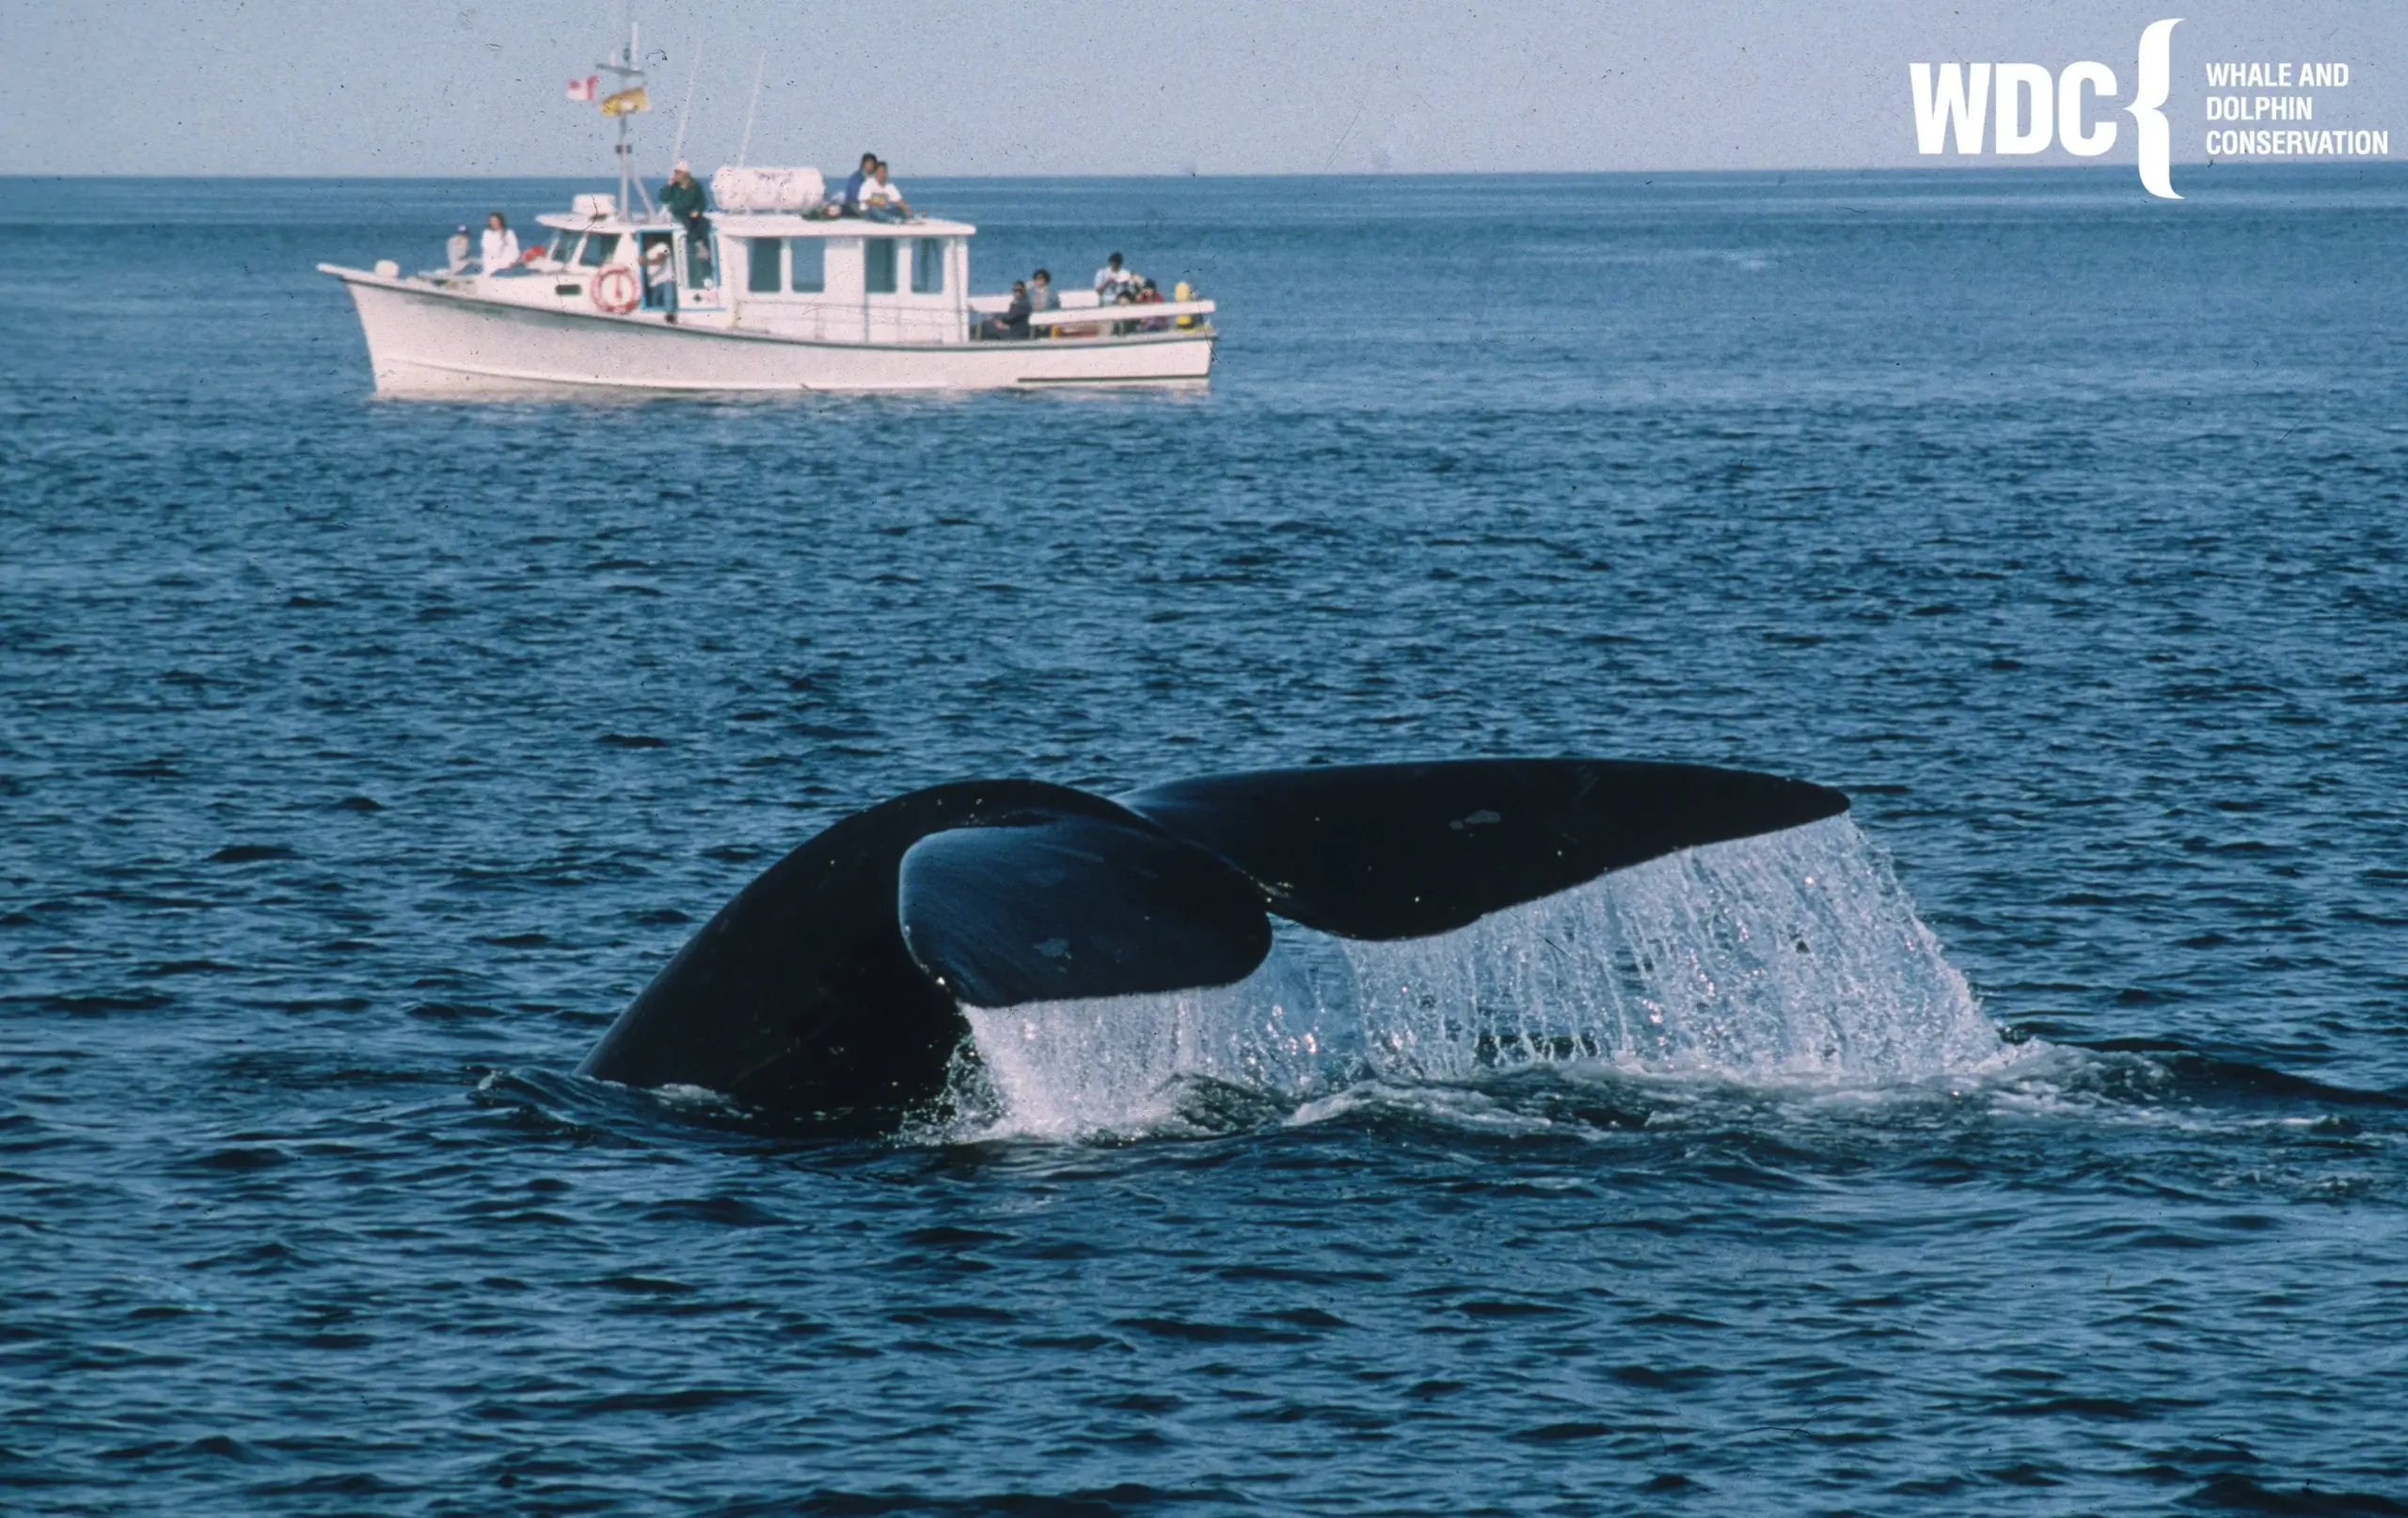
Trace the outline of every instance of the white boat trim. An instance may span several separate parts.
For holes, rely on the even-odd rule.
[[[430,297],[483,306],[514,315],[622,325],[638,324],[664,327],[682,336],[793,346],[952,353],[963,344],[806,338],[691,322],[672,322],[662,313],[642,312],[615,315],[600,311],[537,308],[452,288],[432,288],[405,277],[385,277],[372,272],[322,261],[315,269],[351,284],[374,285],[416,297]],[[1217,308],[1212,300],[1120,307],[1093,307],[1032,313],[1031,325],[1087,325],[1212,314]],[[1134,342],[1213,340],[1218,333],[1210,327],[1133,333],[1107,340],[1065,337],[1046,340],[1050,348],[1085,343],[1119,347]]]

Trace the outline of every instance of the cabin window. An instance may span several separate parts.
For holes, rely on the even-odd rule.
[[[896,239],[889,238],[865,238],[865,293],[873,294],[892,294],[897,292],[897,261]]]
[[[791,290],[797,293],[823,293],[826,288],[825,242],[815,237],[790,240],[791,268]]]
[[[749,256],[748,289],[752,293],[776,293],[783,289],[783,274],[781,261],[784,246],[784,240],[755,237],[748,240]]]
[[[932,237],[914,240],[911,280],[911,289],[914,293],[943,293],[945,282],[945,242]]]
[[[620,233],[593,232],[586,235],[577,260],[580,267],[598,268],[609,262],[619,244]]]

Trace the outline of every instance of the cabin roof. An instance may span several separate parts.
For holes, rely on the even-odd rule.
[[[810,217],[789,213],[712,213],[713,225],[723,232],[738,236],[815,237],[908,237],[969,236],[976,232],[974,225],[930,217],[909,222],[877,222],[856,217],[831,219]]]
[[[883,222],[856,217],[826,219],[787,213],[710,213],[710,221],[718,232],[739,237],[862,238],[968,237],[975,234],[975,225],[934,218],[904,222]],[[547,213],[535,218],[540,225],[556,229],[573,231],[594,230],[623,232],[669,230],[674,225],[665,218],[637,222],[623,216],[586,217],[565,213]]]

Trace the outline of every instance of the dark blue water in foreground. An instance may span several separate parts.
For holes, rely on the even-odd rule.
[[[0,182],[0,1509],[201,1512],[2408,1512],[2408,173],[2189,171],[2184,204],[2149,203],[2125,171],[1868,177],[911,184],[914,199],[977,221],[980,289],[1042,261],[1081,280],[1109,248],[1220,299],[1227,335],[1210,392],[458,407],[374,402],[350,307],[315,261],[428,262],[454,221],[563,204],[569,184]],[[569,1074],[615,1012],[716,906],[776,856],[850,808],[937,780],[1015,773],[1105,790],[1215,767],[1525,751],[1737,763],[1835,783],[2004,1036],[1989,1055],[1825,1069],[1622,1061],[1201,1095],[1161,1123],[1075,1139],[961,1129],[888,1144],[800,1142]]]

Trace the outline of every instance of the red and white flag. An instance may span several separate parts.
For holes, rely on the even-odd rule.
[[[567,87],[567,99],[573,102],[592,103],[597,99],[598,74],[579,80],[572,80]]]

